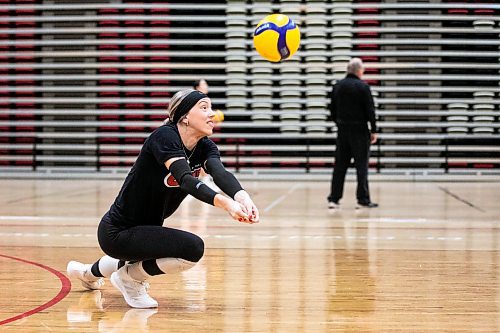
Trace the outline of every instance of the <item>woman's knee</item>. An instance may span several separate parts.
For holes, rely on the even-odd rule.
[[[193,262],[197,262],[203,257],[204,251],[204,241],[199,237],[195,235],[193,235],[192,239],[186,250],[186,255],[185,259]]]

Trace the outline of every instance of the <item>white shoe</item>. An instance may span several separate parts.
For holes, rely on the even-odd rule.
[[[331,209],[339,209],[340,207],[339,203],[337,202],[329,201],[328,204],[328,208]]]
[[[157,301],[150,297],[147,292],[147,283],[138,281],[131,278],[127,273],[127,266],[123,266],[117,271],[113,273],[110,278],[112,284],[116,288],[121,292],[125,299],[128,305],[134,308],[154,308],[158,307]]]
[[[81,282],[83,287],[87,289],[94,290],[98,290],[102,288],[104,284],[104,278],[92,277],[91,278],[90,274],[86,274],[86,272],[90,272],[92,265],[90,264],[85,264],[75,261],[70,261],[67,266],[67,273],[69,277],[79,279]]]

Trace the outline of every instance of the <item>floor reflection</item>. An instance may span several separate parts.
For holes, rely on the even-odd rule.
[[[126,311],[106,310],[104,305],[105,301],[100,290],[83,292],[77,303],[70,306],[67,311],[67,316],[68,328],[77,331],[89,326],[90,325],[100,333],[109,333],[132,332],[145,333],[150,331],[148,321],[149,318],[157,313],[158,309],[138,309],[130,308]]]

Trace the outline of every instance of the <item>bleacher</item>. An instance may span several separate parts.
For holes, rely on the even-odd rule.
[[[205,1],[177,2],[98,1],[92,2],[58,1],[0,0],[0,175],[71,174],[121,175],[129,170],[146,136],[164,120],[166,106],[172,94],[191,85],[195,79],[204,78],[209,82],[214,108],[224,110],[225,119],[214,135],[226,165],[243,175],[282,175],[329,176],[333,165],[336,130],[326,109],[328,93],[334,81],[343,77],[349,57],[362,57],[367,67],[365,79],[372,87],[376,101],[380,139],[372,148],[371,173],[392,176],[500,175],[500,5],[496,1],[358,0],[326,1]],[[290,60],[275,64],[263,60],[253,49],[251,36],[257,22],[272,11],[287,14],[300,26],[302,37],[301,48]]]

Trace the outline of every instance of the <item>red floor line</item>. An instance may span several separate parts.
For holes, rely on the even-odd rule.
[[[2,325],[21,319],[42,311],[56,304],[66,297],[66,295],[70,292],[71,288],[71,283],[69,279],[64,275],[58,271],[52,268],[39,263],[34,262],[20,258],[10,256],[6,255],[0,254],[0,257],[2,257],[18,261],[40,267],[44,269],[57,276],[61,282],[61,288],[58,294],[53,298],[47,302],[35,308],[15,316],[0,321],[0,325]]]

